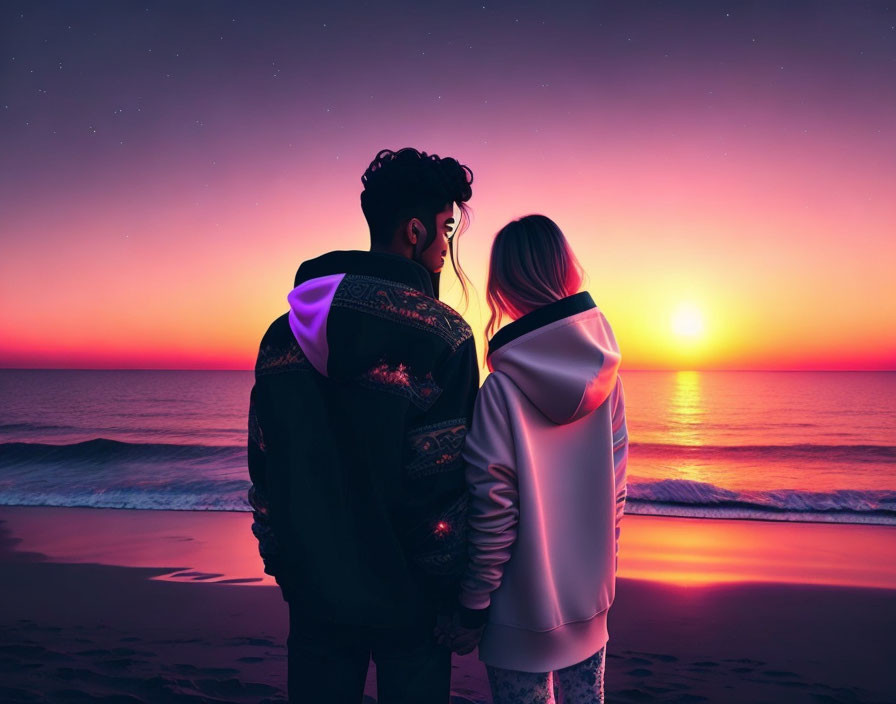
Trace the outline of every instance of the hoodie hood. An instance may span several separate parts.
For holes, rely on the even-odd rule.
[[[582,292],[535,310],[502,328],[490,341],[488,361],[490,368],[508,375],[530,401],[549,419],[556,424],[567,424],[586,416],[599,407],[609,396],[615,387],[621,356],[610,325],[587,292]]]
[[[372,350],[363,349],[365,341],[356,339],[350,325],[340,333],[334,333],[333,324],[334,301],[344,281],[348,286],[363,287],[373,281],[390,282],[413,294],[434,298],[433,284],[438,284],[438,274],[431,274],[418,263],[400,256],[386,253],[358,251],[339,251],[329,253],[303,263],[296,274],[294,287],[287,297],[290,309],[288,315],[289,324],[295,338],[311,365],[322,375],[333,378],[353,373],[356,369],[370,363],[369,356],[382,353],[383,344]],[[343,306],[342,315],[364,315],[365,304],[355,304],[349,313]]]
[[[329,343],[327,332],[329,314],[336,291],[345,277],[344,273],[313,278],[300,284],[288,294],[287,299],[290,306],[289,317],[290,328],[300,347],[314,368],[324,376],[328,376]]]

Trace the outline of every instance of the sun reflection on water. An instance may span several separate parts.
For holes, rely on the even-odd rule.
[[[703,402],[700,373],[695,371],[681,371],[676,373],[673,392],[670,399],[668,410],[668,418],[671,434],[671,442],[675,444],[695,446],[703,444],[702,424],[705,413]]]
[[[667,409],[667,424],[670,444],[687,447],[697,447],[705,444],[705,432],[703,427],[706,411],[703,400],[702,378],[698,371],[678,371],[675,376],[673,388]],[[685,461],[674,462],[674,478],[685,479],[703,482],[712,482],[708,469],[704,463]]]

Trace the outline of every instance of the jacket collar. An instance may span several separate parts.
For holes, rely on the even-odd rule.
[[[560,320],[597,307],[589,292],[583,291],[536,309],[501,328],[490,340],[488,346],[488,355],[493,354],[499,348],[520,337]]]
[[[352,250],[353,251],[334,251],[302,263],[296,274],[294,285],[296,287],[308,280],[334,274],[358,275],[375,277],[403,284],[432,297],[437,296],[438,274],[431,274],[420,264],[399,255],[388,253]]]

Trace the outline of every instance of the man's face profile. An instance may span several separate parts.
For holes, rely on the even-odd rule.
[[[455,223],[453,204],[449,204],[443,210],[436,214],[435,223],[436,235],[431,244],[421,253],[419,261],[430,272],[437,273],[442,270],[448,251],[448,237],[454,231]]]

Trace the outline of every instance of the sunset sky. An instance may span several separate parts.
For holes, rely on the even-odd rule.
[[[0,7],[0,367],[250,369],[266,325],[286,309],[286,297],[300,261],[333,249],[366,249],[369,240],[359,203],[361,174],[378,149],[408,146],[457,158],[474,170],[473,223],[462,239],[461,259],[479,291],[466,316],[481,340],[488,249],[495,232],[510,219],[534,212],[550,215],[566,233],[589,275],[587,287],[613,325],[628,369],[896,369],[896,4],[870,2],[702,3],[451,2],[436,11],[420,2],[243,3],[227,2],[21,2]],[[445,273],[442,297],[455,305],[459,289]]]

